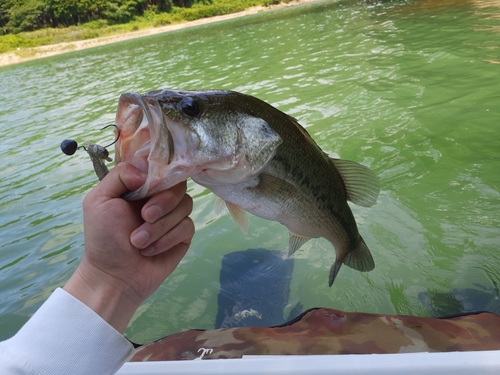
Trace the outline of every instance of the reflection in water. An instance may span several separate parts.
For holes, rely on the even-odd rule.
[[[290,292],[290,284],[294,263],[293,258],[287,258],[287,252],[273,251],[263,249],[248,249],[248,250],[230,253],[224,256],[220,273],[220,291],[218,297],[218,311],[214,328],[224,328],[242,326],[272,326],[284,323],[288,318],[284,317],[284,310],[287,305]],[[297,315],[302,311],[295,311],[291,314]]]
[[[446,317],[468,313],[472,313],[484,311],[500,314],[500,290],[474,283],[475,288],[453,289],[448,292],[431,291],[419,293],[418,297],[423,306],[425,307],[430,315],[434,317]]]

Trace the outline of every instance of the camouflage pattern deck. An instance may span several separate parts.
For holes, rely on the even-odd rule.
[[[353,354],[464,351],[500,350],[500,316],[492,313],[479,313],[444,319],[395,315],[387,315],[347,312],[324,308],[310,309],[286,325],[271,327],[254,327],[226,328],[214,330],[189,330],[170,335],[157,341],[138,348],[131,361],[153,361],[168,360],[240,358],[244,355],[274,355]]]

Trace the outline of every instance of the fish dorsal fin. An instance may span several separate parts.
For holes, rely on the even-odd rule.
[[[245,235],[248,233],[248,221],[246,213],[241,207],[235,204],[229,202],[225,202],[228,209],[233,219],[238,226]]]
[[[336,159],[330,159],[342,177],[347,193],[347,199],[355,204],[366,207],[370,207],[376,203],[380,191],[380,187],[378,179],[374,173],[370,169],[365,166],[353,161]]]
[[[311,239],[310,237],[302,236],[297,234],[290,231],[289,243],[288,256],[292,256],[299,248],[309,240]]]
[[[362,272],[366,272],[370,271],[374,269],[375,265],[373,258],[364,240],[360,236],[360,239],[355,249],[347,254],[343,261],[343,263],[349,267]]]

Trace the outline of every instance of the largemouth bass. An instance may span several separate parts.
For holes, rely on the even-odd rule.
[[[232,91],[184,91],[156,90],[143,95],[131,92],[122,94],[119,100],[115,123],[121,135],[115,146],[115,162],[125,161],[148,173],[147,180],[141,188],[128,194],[125,198],[133,200],[141,199],[171,187],[190,177],[199,184],[206,187],[219,197],[215,210],[219,210],[224,201],[230,213],[243,232],[248,232],[245,211],[266,219],[280,222],[288,228],[290,235],[288,252],[290,256],[309,239],[323,237],[335,247],[336,259],[330,270],[329,287],[333,284],[342,264],[360,271],[371,271],[374,267],[374,261],[366,244],[360,235],[353,215],[347,201],[363,206],[371,206],[376,202],[379,191],[378,179],[367,167],[352,161],[329,158],[295,119],[257,98]]]

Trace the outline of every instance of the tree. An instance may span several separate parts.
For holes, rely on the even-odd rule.
[[[211,0],[0,0],[0,25],[4,34],[35,30],[44,27],[69,26],[99,19],[105,19],[112,23],[120,23],[127,22],[146,11],[150,12],[169,12],[173,5],[184,7],[189,7],[196,2],[211,2]]]
[[[5,1],[11,3],[7,13],[8,21],[5,26],[5,28],[8,32],[17,33],[15,32],[34,30],[41,27],[43,25],[44,11],[45,5],[43,0],[13,0],[9,1]]]
[[[0,26],[2,29],[4,34],[7,32],[5,28],[6,24],[8,23],[9,19],[8,9],[10,8],[10,2],[6,0],[0,0]]]
[[[46,7],[46,12],[50,22],[54,26],[62,25],[67,26],[92,20],[100,17],[108,2],[104,0],[93,1],[89,0],[44,0]]]
[[[113,22],[117,23],[130,21],[135,15],[139,13],[139,10],[144,9],[143,6],[147,5],[147,0],[113,0],[107,2],[106,10],[103,13],[106,18]]]

